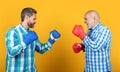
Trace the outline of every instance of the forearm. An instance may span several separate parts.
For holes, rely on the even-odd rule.
[[[98,44],[94,41],[88,37],[86,36],[83,41],[84,45],[88,48],[93,49],[91,50],[95,51],[99,50],[100,46],[100,44]]]
[[[107,31],[105,30],[102,31],[102,32],[98,34],[95,38],[92,38],[88,36],[85,37],[83,41],[86,47],[87,47],[93,50],[94,51],[96,51],[102,48],[102,47],[108,40],[109,35]]]
[[[7,46],[7,50],[10,56],[12,57],[16,56],[22,52],[22,49],[23,51],[26,47],[27,46],[23,43],[21,44],[17,44],[19,45],[12,46],[12,44],[8,44]]]
[[[38,39],[37,42],[35,50],[40,53],[42,54],[51,49],[52,44],[48,41],[49,42],[43,43],[41,43]]]

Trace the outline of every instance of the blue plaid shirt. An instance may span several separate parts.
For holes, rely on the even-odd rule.
[[[48,42],[44,44],[43,44],[38,40],[35,41],[28,45],[26,45],[23,41],[23,39],[27,34],[29,30],[27,30],[20,24],[17,26],[12,28],[7,32],[6,37],[6,45],[7,49],[6,64],[6,72],[36,72],[35,62],[34,55],[35,51],[36,51],[42,54],[48,50],[50,49],[52,44],[51,44]]]
[[[89,29],[87,35],[84,39],[83,42],[85,46],[85,57],[86,59],[85,72],[103,72],[112,71],[111,69],[110,58],[110,54],[111,40],[112,38],[110,30],[106,27],[104,26],[100,23],[98,23],[95,27],[90,30]]]

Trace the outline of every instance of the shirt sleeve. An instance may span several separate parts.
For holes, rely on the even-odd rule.
[[[14,29],[10,30],[6,33],[6,43],[7,51],[9,56],[13,57],[21,53],[21,52],[26,46],[26,44],[22,42],[21,43],[17,36],[17,34],[16,34]]]
[[[83,41],[86,47],[86,48],[90,48],[91,49],[94,51],[96,51],[102,48],[102,45],[103,47],[105,43],[106,45],[106,42],[110,40],[111,36],[109,29],[105,28],[104,28],[100,30],[97,35],[95,39],[94,40],[92,39],[88,36],[85,37]]]
[[[42,43],[38,40],[37,39],[36,44],[35,50],[40,53],[42,54],[51,49],[52,44],[48,41],[49,42],[43,43]]]

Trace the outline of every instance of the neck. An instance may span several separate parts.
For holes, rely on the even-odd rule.
[[[21,22],[22,26],[26,29],[28,29],[29,28],[26,22]]]
[[[94,26],[93,27],[97,25],[99,22],[98,20],[94,22]]]

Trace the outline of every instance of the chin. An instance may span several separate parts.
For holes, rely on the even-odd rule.
[[[34,26],[29,26],[29,28],[34,28]]]
[[[93,29],[89,27],[88,27],[88,29]]]

